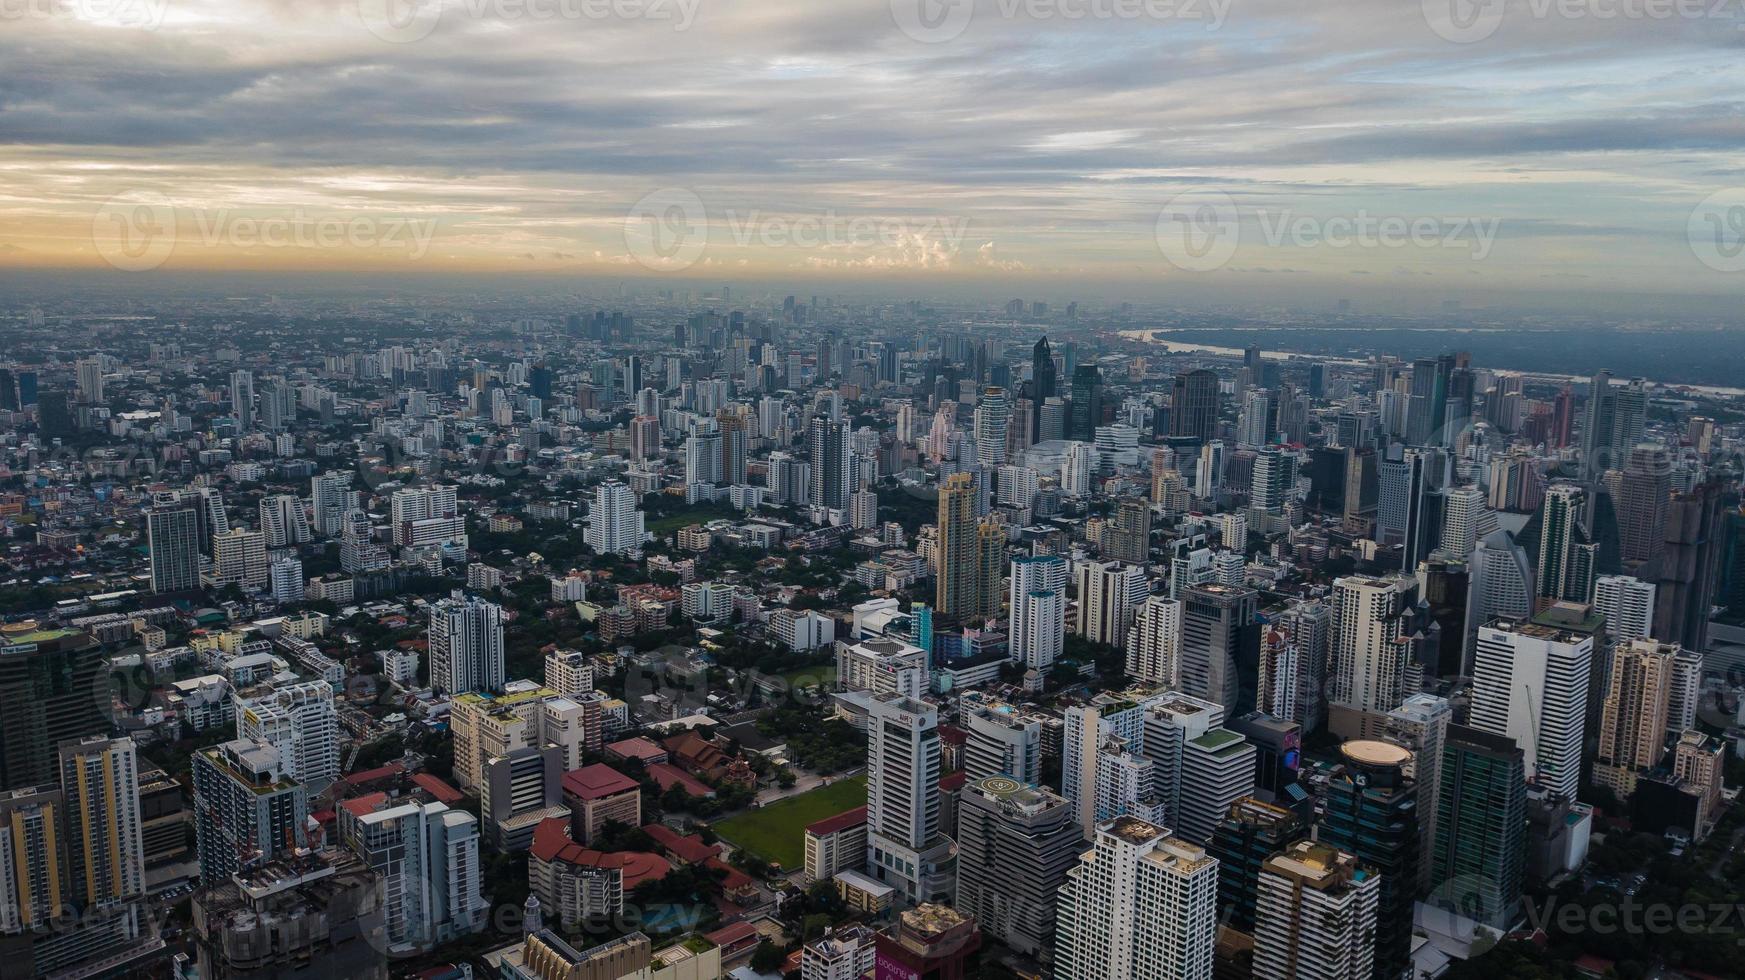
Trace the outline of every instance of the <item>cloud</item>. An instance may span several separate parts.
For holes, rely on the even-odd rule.
[[[1183,190],[1220,189],[1245,210],[1501,218],[1504,232],[1478,278],[1535,282],[1578,264],[1613,283],[1672,288],[1718,281],[1691,258],[1682,230],[1695,202],[1741,180],[1745,36],[1725,22],[1537,18],[1523,5],[1485,42],[1452,45],[1428,28],[1419,3],[1365,0],[1306,7],[1297,0],[1242,0],[1220,21],[1033,17],[1044,6],[980,0],[964,33],[947,44],[919,44],[896,28],[889,0],[702,2],[685,30],[669,18],[512,17],[539,4],[449,4],[427,38],[392,44],[366,31],[354,0],[175,0],[156,31],[101,27],[58,18],[15,19],[0,36],[0,166],[6,177],[0,224],[20,247],[74,261],[68,242],[88,241],[92,214],[116,193],[150,190],[192,210],[393,214],[437,220],[443,252],[457,262],[627,262],[624,221],[637,201],[660,188],[686,188],[706,203],[710,223],[729,210],[890,218],[961,215],[984,245],[909,242],[875,250],[710,248],[705,268],[908,270],[934,275],[1092,272],[1147,282],[1163,275],[1154,227],[1160,208]],[[1451,256],[1313,252],[1246,242],[1238,272],[1336,278],[1400,264],[1418,277],[1452,271]]]

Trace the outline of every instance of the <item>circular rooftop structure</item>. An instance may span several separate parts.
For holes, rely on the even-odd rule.
[[[1398,767],[1410,763],[1412,756],[1409,750],[1401,746],[1388,742],[1376,740],[1350,740],[1342,744],[1341,751],[1345,758],[1360,765],[1380,767]]]

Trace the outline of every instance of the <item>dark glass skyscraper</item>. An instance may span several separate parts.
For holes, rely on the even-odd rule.
[[[109,734],[110,724],[105,708],[109,704],[110,690],[102,649],[89,634],[69,629],[41,629],[32,624],[19,624],[0,633],[0,789],[10,789],[60,781],[56,750],[61,742],[86,736]]]
[[[1042,432],[1041,419],[1042,406],[1048,398],[1057,396],[1058,390],[1055,363],[1045,335],[1033,347],[1031,392],[1032,412],[1031,433]]]
[[[1094,441],[1096,427],[1101,423],[1102,411],[1102,384],[1099,369],[1094,363],[1078,366],[1073,375],[1071,387],[1071,407],[1068,430],[1068,439],[1088,442]]]
[[[1200,369],[1179,374],[1174,381],[1170,420],[1170,435],[1193,438],[1202,443],[1211,441],[1215,434],[1219,411],[1219,382],[1216,374],[1210,370]]]
[[[1416,786],[1403,772],[1411,757],[1410,751],[1392,743],[1368,740],[1352,740],[1341,746],[1343,771],[1329,782],[1318,840],[1353,855],[1382,874],[1382,889],[1377,910],[1377,933],[1374,977],[1378,980],[1394,980],[1404,975],[1409,963],[1419,851],[1419,836]]]
[[[1433,867],[1429,903],[1496,929],[1508,929],[1519,909],[1526,863],[1527,797],[1523,751],[1512,739],[1460,725],[1450,725],[1443,745],[1433,854],[1428,857]]]

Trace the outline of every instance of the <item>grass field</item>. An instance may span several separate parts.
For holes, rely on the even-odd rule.
[[[804,828],[813,823],[865,804],[866,800],[866,779],[863,775],[846,779],[734,816],[713,826],[720,837],[755,854],[765,860],[779,863],[786,872],[801,869],[804,864]]]
[[[646,521],[646,530],[657,536],[669,535],[686,526],[703,523],[717,519],[728,519],[740,516],[741,513],[726,505],[703,504],[669,515]]]

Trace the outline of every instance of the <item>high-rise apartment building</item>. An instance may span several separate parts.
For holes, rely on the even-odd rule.
[[[269,861],[307,845],[307,798],[304,786],[284,773],[277,751],[268,743],[239,739],[195,752],[192,769],[197,851],[202,881],[210,886],[228,880],[229,876],[258,862]]]
[[[290,494],[278,494],[263,497],[259,504],[260,527],[266,538],[266,546],[270,548],[283,548],[312,541],[311,530],[300,498]]]
[[[1598,746],[1593,769],[1593,781],[1612,790],[1622,799],[1627,799],[1635,792],[1637,777],[1659,765],[1664,755],[1679,647],[1646,639],[1637,639],[1618,644],[1612,651],[1609,684],[1602,706]]]
[[[1004,556],[1005,534],[1001,526],[979,524],[976,507],[977,489],[970,473],[954,473],[947,477],[939,492],[938,523],[936,610],[939,615],[964,619],[998,616],[1000,610],[1000,579]]]
[[[1297,841],[1264,862],[1258,880],[1254,940],[1253,977],[1257,980],[1366,980],[1379,975],[1375,970],[1376,941],[1382,879],[1375,870],[1364,866],[1356,856],[1317,842]]]
[[[339,723],[333,687],[326,680],[313,680],[264,689],[238,692],[232,697],[238,738],[270,744],[277,750],[282,770],[291,778],[303,783],[309,792],[319,792],[338,777],[340,765]]]
[[[1009,647],[1010,658],[1031,668],[1046,672],[1060,656],[1063,646],[1068,573],[1068,564],[1064,558],[1054,555],[1019,556],[1012,560],[1008,593]]]
[[[167,593],[189,591],[200,588],[200,545],[198,535],[198,519],[194,508],[177,502],[159,500],[146,515],[152,592]]]
[[[1630,576],[1613,575],[1600,577],[1596,580],[1593,604],[1596,611],[1604,615],[1609,638],[1615,644],[1624,644],[1649,637],[1652,631],[1656,589],[1654,584]]]
[[[1128,639],[1126,674],[1139,683],[1175,686],[1180,683],[1180,663],[1182,616],[1182,602],[1163,596],[1148,596],[1137,609]]]
[[[1058,980],[1211,980],[1217,925],[1218,862],[1201,847],[1172,837],[1166,829],[1130,816],[1097,825],[1094,849],[1069,871],[1059,893],[1054,977]]]
[[[646,538],[643,513],[636,508],[636,498],[628,486],[621,482],[610,480],[597,485],[589,516],[589,523],[585,532],[585,543],[599,554],[623,554],[639,550]]]
[[[502,691],[505,679],[503,611],[501,607],[482,599],[464,597],[458,593],[430,605],[428,635],[429,679],[432,686],[450,694]]]
[[[1075,570],[1078,596],[1077,633],[1090,641],[1120,648],[1126,646],[1129,631],[1139,607],[1149,593],[1149,583],[1141,567],[1112,561],[1086,561],[1078,564]]]

